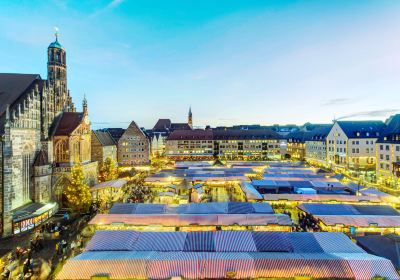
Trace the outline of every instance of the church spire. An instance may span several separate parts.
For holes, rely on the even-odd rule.
[[[86,116],[88,113],[88,108],[86,96],[84,93],[84,97],[82,102],[83,112]]]
[[[189,107],[188,120],[188,125],[191,127],[189,128],[193,128],[193,122],[192,115],[191,106]]]

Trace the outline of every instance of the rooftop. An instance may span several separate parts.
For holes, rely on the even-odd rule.
[[[294,278],[300,275],[315,278],[359,279],[370,279],[377,275],[391,279],[400,279],[390,261],[385,259],[368,254],[356,245],[342,233],[295,233],[271,232],[227,231],[205,232],[147,232],[125,231],[97,231],[84,252],[72,259],[68,260],[56,279],[89,279],[95,275],[105,275],[113,279],[137,278],[142,279],[168,279],[174,277],[182,277],[188,279],[219,278],[228,278],[232,274],[236,278]]]

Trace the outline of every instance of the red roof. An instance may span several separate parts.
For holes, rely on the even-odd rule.
[[[56,125],[53,136],[56,136],[69,135],[82,123],[84,114],[83,113],[73,112],[64,112],[61,117],[61,118]]]

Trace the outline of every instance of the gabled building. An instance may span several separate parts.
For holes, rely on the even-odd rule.
[[[326,166],[327,160],[327,149],[326,138],[332,127],[332,125],[324,125],[316,128],[306,134],[305,139],[305,160],[309,163],[313,165],[322,166]]]
[[[166,139],[173,131],[180,130],[189,130],[193,129],[193,117],[192,112],[190,106],[188,116],[188,123],[172,123],[170,119],[159,119],[151,130],[146,130],[146,132],[149,137],[151,145],[151,155],[154,157],[161,156],[165,154]]]
[[[287,141],[287,154],[290,155],[290,159],[297,160],[304,160],[305,156],[305,143],[307,131],[296,131],[288,134],[285,137]]]
[[[335,121],[327,137],[327,157],[328,165],[334,169],[340,170],[342,171],[347,169],[353,171],[375,171],[376,157],[375,143],[380,136],[386,125],[381,121]]]
[[[400,184],[400,118],[400,114],[392,116],[386,121],[387,126],[379,138],[376,145],[377,155],[377,165],[376,163],[377,179],[378,183],[384,184],[391,187],[397,188]]]
[[[118,162],[120,166],[126,166],[146,164],[150,164],[150,143],[148,138],[144,132],[139,127],[133,120],[119,140],[118,143]]]
[[[97,161],[101,165],[108,157],[115,162],[117,162],[117,145],[116,143],[108,132],[100,131],[101,130],[92,131],[91,144],[91,157],[93,161]]]

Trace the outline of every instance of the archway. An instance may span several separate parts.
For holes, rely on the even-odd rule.
[[[66,200],[65,196],[63,192],[64,191],[64,187],[68,185],[70,182],[70,180],[68,178],[64,177],[60,177],[53,186],[52,196],[52,200],[58,203],[59,204],[59,208],[65,207]]]

